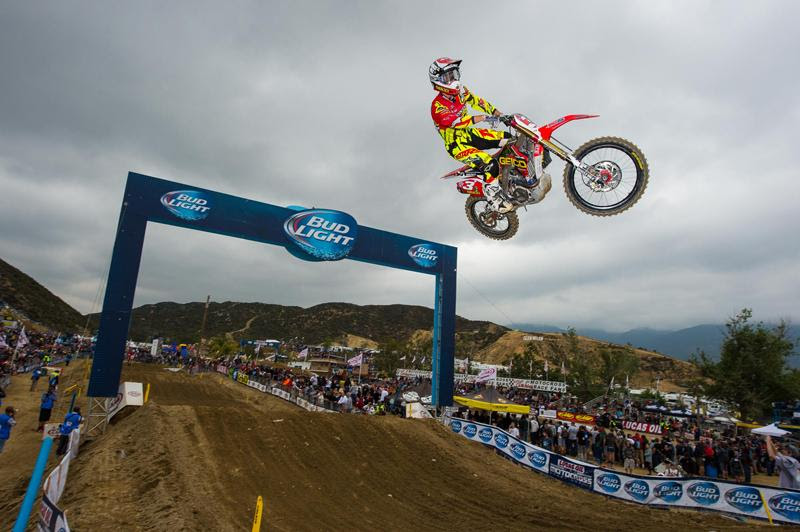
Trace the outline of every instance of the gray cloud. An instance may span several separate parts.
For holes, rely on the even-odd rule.
[[[361,223],[459,246],[459,313],[474,318],[610,327],[677,326],[722,319],[744,305],[766,318],[797,315],[799,249],[794,229],[800,222],[792,192],[798,177],[792,146],[800,117],[797,71],[787,63],[799,51],[792,21],[800,12],[793,1],[757,3],[739,2],[605,3],[503,3],[482,21],[483,4],[463,4],[443,11],[427,2],[309,2],[6,4],[0,9],[0,242],[0,254],[85,312],[90,311],[110,254],[126,172],[132,170],[273,203],[327,206],[351,212]],[[594,112],[602,117],[567,126],[556,135],[573,148],[592,137],[611,134],[630,138],[642,147],[651,165],[651,187],[632,211],[610,219],[591,218],[573,209],[560,187],[562,164],[553,163],[554,190],[544,203],[523,213],[521,231],[511,242],[495,243],[478,236],[463,218],[463,197],[438,176],[458,165],[444,153],[428,116],[432,92],[424,74],[431,59],[446,54],[464,57],[464,83],[505,111],[524,112],[540,123],[571,112]],[[298,265],[284,250],[152,225],[148,231],[136,303],[201,300],[207,292],[219,300],[253,300],[305,305],[326,301],[431,304],[432,279],[355,263]]]

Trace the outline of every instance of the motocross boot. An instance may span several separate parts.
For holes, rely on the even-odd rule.
[[[507,196],[496,181],[484,182],[483,187],[484,194],[488,202],[491,209],[502,214],[512,211],[514,207]]]

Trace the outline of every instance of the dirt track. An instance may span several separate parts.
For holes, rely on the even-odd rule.
[[[84,446],[70,469],[67,488],[59,506],[66,509],[71,528],[81,530],[249,530],[257,495],[265,497],[264,530],[440,530],[494,528],[500,530],[559,529],[585,530],[654,529],[688,529],[717,530],[737,526],[735,522],[711,514],[649,509],[608,499],[561,484],[513,464],[477,444],[459,438],[436,423],[385,417],[307,413],[271,396],[247,388],[215,374],[192,376],[171,373],[155,366],[135,366],[125,369],[124,379],[152,383],[151,401],[110,427],[104,436]]]

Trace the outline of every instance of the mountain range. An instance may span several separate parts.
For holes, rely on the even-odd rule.
[[[691,355],[701,350],[713,359],[718,359],[721,347],[726,331],[725,324],[703,324],[677,330],[660,330],[648,328],[638,328],[623,332],[611,332],[600,329],[575,327],[578,335],[623,345],[629,344],[636,347],[668,355],[681,360],[689,360]],[[555,326],[539,324],[520,323],[511,325],[514,329],[548,332],[566,332],[566,330]],[[789,326],[788,332],[790,337],[796,340],[800,337],[800,326]],[[789,363],[794,367],[800,367],[800,360],[795,357]]]

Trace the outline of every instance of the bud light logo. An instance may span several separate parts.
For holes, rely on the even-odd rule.
[[[763,505],[760,493],[757,489],[750,487],[736,487],[725,492],[725,499],[728,504],[744,512],[754,512],[760,510]]]
[[[462,426],[462,422],[457,420],[452,420],[451,425],[451,430],[455,433],[459,433],[461,430]]]
[[[598,477],[597,482],[598,486],[604,491],[608,493],[614,493],[618,491],[621,486],[621,482],[620,477],[614,474],[603,474]]]
[[[353,217],[343,212],[330,210],[307,210],[295,214],[286,220],[284,224],[285,232],[302,250],[316,258],[324,260],[339,260],[348,255],[354,246],[357,235],[357,223]]]
[[[673,481],[668,481],[657,485],[653,491],[655,497],[669,503],[677,502],[682,497],[683,489],[681,483]]]
[[[509,442],[508,438],[505,434],[498,432],[494,437],[497,447],[503,449],[508,446]]]
[[[691,485],[687,488],[687,493],[690,498],[701,505],[710,505],[719,501],[720,497],[720,491],[716,484],[708,482],[699,482]]]
[[[478,434],[481,441],[487,443],[491,442],[493,434],[493,433],[492,429],[488,428],[484,428],[480,430]]]
[[[432,268],[437,265],[439,254],[437,250],[438,247],[429,243],[420,243],[422,244],[417,244],[411,247],[408,251],[409,256],[420,266],[427,268]]]
[[[166,193],[161,198],[161,204],[170,212],[179,218],[189,221],[196,221],[204,219],[209,215],[211,208],[205,192],[186,190],[179,190]]]
[[[649,485],[644,480],[631,480],[624,484],[624,489],[627,494],[635,500],[642,502],[646,501],[650,493]]]
[[[468,437],[470,438],[474,438],[477,433],[477,429],[476,425],[472,424],[468,424],[464,427],[463,432],[463,434]]]
[[[800,494],[792,493],[781,493],[770,498],[768,502],[769,508],[775,512],[795,522],[800,522]]]
[[[547,457],[545,453],[538,451],[530,451],[528,454],[528,458],[532,465],[538,468],[544,468],[547,463]]]
[[[511,445],[511,451],[513,456],[519,460],[525,459],[526,451],[525,446],[519,443],[515,443]]]

